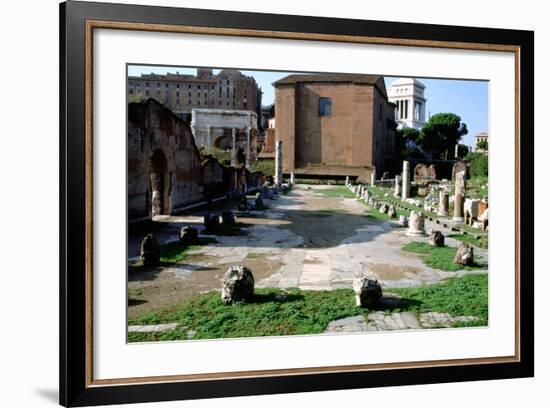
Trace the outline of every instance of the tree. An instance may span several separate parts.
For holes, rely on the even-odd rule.
[[[426,152],[430,158],[447,159],[453,158],[456,144],[460,141],[462,137],[468,133],[467,127],[465,123],[461,122],[461,117],[453,113],[439,113],[432,116],[420,131],[417,142],[424,152]]]
[[[412,128],[405,127],[407,128],[397,129],[397,138],[398,144],[397,148],[401,159],[404,160],[408,160],[412,158],[424,158],[424,156],[418,145],[417,141],[419,136],[419,130]]]
[[[470,150],[469,146],[468,146],[464,144],[459,144],[458,147],[458,155],[456,158],[456,159],[460,159],[464,158],[469,154]]]
[[[481,140],[477,142],[476,148],[479,150],[483,151],[487,151],[488,149],[488,141],[486,140]]]

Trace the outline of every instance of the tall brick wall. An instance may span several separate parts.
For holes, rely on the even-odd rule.
[[[165,167],[162,171],[162,184],[164,188],[160,192],[164,206],[164,213],[172,213],[179,208],[203,200],[202,174],[200,159],[200,155],[189,126],[161,104],[152,99],[139,103],[129,103],[128,108],[128,212],[129,220],[151,216],[151,204],[154,188],[152,184],[153,157],[164,157]]]

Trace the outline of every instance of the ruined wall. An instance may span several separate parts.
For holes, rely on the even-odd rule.
[[[151,217],[151,207],[154,194],[160,195],[159,202],[164,203],[161,213],[172,213],[179,208],[199,201],[203,199],[202,175],[201,169],[200,156],[189,126],[161,104],[152,99],[139,103],[129,103],[128,108],[128,215],[130,220],[145,217]],[[159,156],[163,160],[156,160]],[[157,189],[156,184],[162,186]]]
[[[227,179],[226,181],[227,174],[222,165],[214,157],[209,157],[202,162],[202,177],[204,188],[204,193],[205,199],[210,199],[222,196],[227,190],[226,185]]]

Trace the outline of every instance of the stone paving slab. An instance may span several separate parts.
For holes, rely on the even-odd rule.
[[[369,313],[366,319],[364,315],[359,315],[336,320],[329,323],[324,333],[347,333],[356,332],[385,331],[422,329],[439,328],[447,328],[452,327],[454,323],[460,322],[462,323],[475,321],[480,319],[474,316],[461,316],[453,317],[447,313],[433,312],[422,313],[417,317],[413,312],[387,313],[380,311]]]
[[[178,323],[166,323],[168,324],[146,325],[136,325],[128,326],[128,333],[149,333],[156,332],[169,331],[173,330],[177,327]]]

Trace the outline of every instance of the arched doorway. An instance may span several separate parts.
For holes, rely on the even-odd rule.
[[[161,149],[157,149],[152,155],[150,165],[150,191],[152,192],[151,197],[151,215],[154,216],[164,214],[168,214],[169,210],[169,176],[166,157],[164,153]]]

